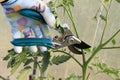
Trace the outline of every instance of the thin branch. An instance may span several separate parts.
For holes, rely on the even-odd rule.
[[[99,28],[99,24],[101,19],[100,16],[97,21],[96,29],[95,30],[94,37],[92,42],[92,46],[91,51],[93,50],[95,42],[96,36],[97,38],[97,33]],[[103,10],[103,5],[102,5],[99,10],[99,15],[101,15]]]
[[[74,60],[82,67],[83,65],[72,55],[64,51],[60,50],[56,50],[52,52],[61,52],[68,55]]]
[[[93,51],[91,56],[90,56],[86,62],[87,66],[88,65],[95,55],[102,49],[103,45],[99,44],[101,45],[97,45],[99,46]]]
[[[105,25],[103,30],[102,35],[100,42],[100,44],[102,44],[103,38],[104,37],[107,26],[108,22],[108,18],[110,9],[112,2],[112,0],[110,0],[110,3],[108,8],[107,10],[105,6],[104,5],[103,3],[103,5],[106,11],[106,17],[105,15],[106,18]]]
[[[82,52],[83,64],[87,63],[86,62],[85,54],[83,50],[81,50]]]
[[[69,5],[68,9],[72,19],[71,19],[73,26],[74,30],[76,34],[77,38],[79,38],[78,32],[76,28],[76,26],[74,20],[71,9],[70,10],[70,6]]]
[[[107,41],[102,44],[104,46],[112,40],[120,31],[120,29],[115,33],[114,34],[114,35],[107,40]]]
[[[87,80],[89,80],[90,74],[89,72],[86,79]]]
[[[42,76],[41,67],[38,61],[37,64],[39,69],[40,77]]]
[[[37,59],[38,61],[37,55],[35,58],[34,56],[34,60],[33,71],[33,75],[36,75],[37,63]]]
[[[120,46],[115,46],[113,47],[104,47],[101,49],[120,49]]]
[[[74,23],[73,16],[72,16],[72,13],[70,9],[68,10],[65,5],[63,4],[62,5],[64,9],[65,9],[72,23],[76,36],[79,38],[79,35],[78,35],[77,29],[76,29],[75,23]],[[68,8],[69,8],[69,7]]]
[[[92,59],[97,53],[99,51],[112,40],[120,31],[120,28],[116,33],[105,42],[102,44],[98,45],[98,46],[94,51],[87,61],[87,64],[89,64],[89,63]]]

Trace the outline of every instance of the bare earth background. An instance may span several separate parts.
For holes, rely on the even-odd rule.
[[[75,7],[73,9],[74,17],[76,22],[78,33],[79,31],[79,35],[81,38],[83,40],[91,45],[92,45],[93,38],[96,26],[96,22],[93,19],[94,16],[98,9],[100,5],[100,4],[99,0],[74,0],[75,2]],[[5,16],[2,11],[2,9],[0,6],[0,37],[1,35],[0,42],[0,75],[7,77],[10,73],[10,69],[7,69],[7,62],[5,62],[2,60],[5,55],[9,53],[6,52],[13,47],[10,43],[11,37],[11,33],[10,26],[5,17]],[[72,60],[69,60],[69,61],[65,63],[58,66],[53,66],[49,67],[46,73],[48,76],[49,74],[58,78],[60,77],[64,78],[68,76],[68,75],[73,73],[77,75],[81,75],[81,70],[77,64]],[[120,4],[116,3],[118,2],[113,1],[113,3],[111,9],[109,21],[109,26],[107,30],[106,37],[103,39],[107,39],[111,35],[117,30],[120,28],[120,13],[119,15],[120,9]],[[120,70],[120,49],[116,49],[114,50],[107,50],[101,51],[99,55],[102,61],[115,68],[119,68]],[[112,80],[111,77],[108,76],[104,74],[99,74],[99,75],[92,77],[92,80]],[[100,34],[101,36],[102,26],[99,26],[99,32],[98,32],[95,44],[96,45],[99,39]],[[62,20],[68,23],[71,25],[68,19],[61,14],[60,17]],[[119,34],[116,39],[117,40],[117,44],[120,45],[120,34]],[[16,74],[11,77],[11,80],[16,80],[15,78],[18,73],[14,73]],[[76,57],[80,60],[81,60],[81,56],[76,55]],[[61,12],[63,11],[59,10],[60,13],[63,13]],[[24,79],[27,80],[27,79],[28,78]]]

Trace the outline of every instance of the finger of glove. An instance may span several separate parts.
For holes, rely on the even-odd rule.
[[[35,35],[35,37],[40,38],[50,38],[51,36],[50,30],[48,26],[43,24],[42,26],[36,25],[35,25],[31,27]],[[52,32],[52,34],[53,34],[53,33]]]
[[[41,13],[41,14],[45,20],[46,22],[49,26],[51,28],[55,27],[55,23],[56,23],[55,17],[51,11],[49,7],[45,6],[45,8],[44,12]]]
[[[41,27],[37,26],[33,26],[32,29],[34,33],[37,38],[42,38],[45,37],[43,38],[47,37],[44,29],[44,26]],[[47,51],[47,48],[44,46],[40,46],[37,48],[39,48],[41,52],[43,52]]]
[[[40,38],[44,37],[43,36],[39,26],[38,25],[34,25],[31,27],[35,35],[35,37]]]
[[[19,38],[21,38],[21,32],[19,31],[14,32],[12,34],[12,38],[13,40]],[[14,46],[14,51],[17,53],[21,53],[22,51],[22,47],[20,46]]]
[[[25,37],[25,38],[29,38],[33,37],[33,34],[31,29],[30,28],[26,28],[23,32],[23,33]],[[37,52],[37,47],[35,46],[29,46],[30,51],[34,53]]]
[[[50,9],[46,4],[44,1],[40,1],[38,6],[37,7],[37,11],[39,11],[41,15],[42,15],[46,22],[49,26],[49,27],[53,28],[54,27],[56,22],[55,17],[51,10]]]

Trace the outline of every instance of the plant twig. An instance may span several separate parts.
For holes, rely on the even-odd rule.
[[[97,21],[96,30],[95,28],[95,33],[93,34],[95,34],[92,42],[92,46],[91,51],[93,50],[94,46],[95,43],[94,43],[97,36],[97,32],[98,32],[99,25],[101,18],[99,17]],[[102,5],[99,10],[100,10],[99,13],[99,15],[101,15],[103,10],[103,5]]]
[[[115,32],[114,35],[110,37],[107,41],[102,44],[104,46],[110,42],[120,31],[120,28],[117,32],[116,30],[116,34]]]
[[[120,47],[120,46],[116,46],[112,47],[104,47],[101,49],[119,49]]]
[[[74,61],[80,65],[80,67],[84,66],[72,55],[71,54],[61,50],[56,50],[52,52],[61,52],[70,56]]]
[[[34,56],[34,60],[33,71],[33,75],[36,75],[37,63],[37,59],[39,58],[35,57]]]
[[[107,26],[108,22],[108,18],[110,9],[112,2],[112,0],[110,0],[110,3],[108,8],[107,10],[105,6],[104,5],[103,3],[103,5],[106,11],[106,14],[105,19],[106,17],[105,25],[103,30],[102,35],[100,42],[100,44],[102,44],[103,39]]]
[[[72,23],[76,36],[79,38],[78,32],[77,31],[75,23],[73,19],[72,13],[69,6],[67,10],[66,6],[63,4],[62,5],[63,7],[66,11]],[[68,9],[69,9],[69,10],[68,11]]]

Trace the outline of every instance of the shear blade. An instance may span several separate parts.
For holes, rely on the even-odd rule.
[[[82,54],[82,51],[78,50],[75,46],[71,45],[67,47],[69,48],[68,49],[75,54],[80,54],[78,55]]]
[[[82,49],[86,49],[91,47],[91,46],[82,41],[80,42],[82,43],[76,44],[75,44],[68,46],[68,49],[75,54],[83,54],[81,50]]]
[[[74,46],[80,49],[86,49],[92,47],[86,43],[82,41],[80,42],[82,43],[76,44],[71,45]]]

